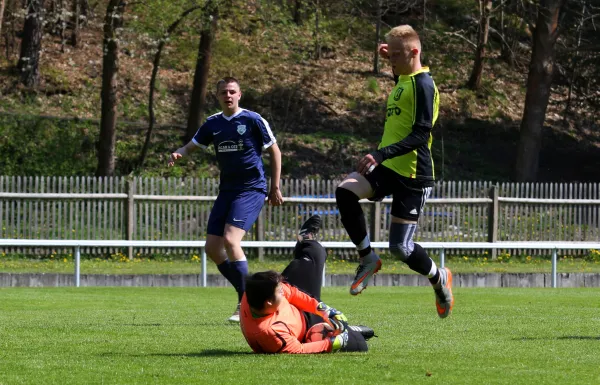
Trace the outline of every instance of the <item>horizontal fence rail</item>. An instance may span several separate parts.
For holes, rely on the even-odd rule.
[[[206,226],[212,205],[218,192],[218,179],[208,178],[42,177],[0,176],[0,238],[21,239],[68,239],[193,241],[206,238]],[[600,242],[600,183],[504,183],[451,181],[436,183],[421,215],[415,240],[419,242],[535,242]],[[323,221],[320,237],[325,242],[348,242],[349,238],[341,223],[335,199],[335,189],[340,181],[312,179],[282,179],[281,189],[286,201],[284,205],[275,207],[265,205],[256,223],[244,239],[256,241],[286,241],[294,238],[301,224],[312,214],[320,214]],[[388,240],[392,199],[387,198],[380,202],[360,201],[369,225],[370,238],[375,243]],[[159,245],[138,247],[139,253],[190,253],[189,247],[170,248]],[[17,246],[4,246],[3,251],[27,254],[48,254],[48,248]],[[251,250],[260,259],[269,254],[290,254],[292,249],[284,247],[258,247]],[[82,246],[85,253],[104,254],[116,252],[116,246]],[[477,254],[482,252],[478,249],[450,248],[447,253],[459,254],[467,250]],[[342,248],[342,257],[357,257],[353,248]],[[528,255],[542,255],[546,249],[527,249]],[[584,249],[567,249],[567,254],[582,254]],[[526,249],[502,249],[509,253],[521,252]],[[133,258],[133,246],[128,246],[129,257]],[[497,249],[491,249],[494,258]]]
[[[75,263],[74,281],[76,287],[80,287],[80,263],[82,247],[149,247],[192,248],[201,250],[201,264],[202,286],[207,287],[207,258],[205,250],[206,241],[146,241],[102,240],[49,240],[15,239],[0,239],[0,246],[53,247],[59,246],[72,247]],[[420,245],[426,249],[436,249],[440,251],[440,267],[445,267],[445,250],[460,249],[496,250],[501,249],[540,249],[552,251],[551,264],[552,288],[557,288],[557,250],[581,250],[600,249],[600,242],[595,243],[561,242],[498,242],[494,243],[476,242],[455,243],[449,242],[424,242]],[[243,241],[240,245],[244,248],[294,248],[297,243],[288,241],[272,242]],[[320,242],[324,248],[355,248],[355,245],[350,242]],[[371,245],[376,248],[386,249],[390,246],[387,242],[375,242]]]

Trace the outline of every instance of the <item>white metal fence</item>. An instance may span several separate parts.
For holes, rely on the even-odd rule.
[[[205,250],[205,241],[137,241],[93,240],[35,240],[13,239],[0,239],[0,246],[35,247],[69,247],[74,249],[73,253],[75,262],[74,278],[76,287],[80,287],[80,268],[81,248],[88,247],[123,247],[182,248],[201,249],[201,264],[202,286],[207,287],[207,258]],[[552,287],[557,288],[557,250],[583,250],[600,249],[600,242],[593,243],[571,242],[498,242],[494,243],[478,242],[422,242],[421,246],[426,249],[437,249],[440,253],[440,268],[445,266],[445,250],[462,249],[492,250],[505,249],[538,249],[551,251],[551,266]],[[294,248],[297,242],[277,241],[258,242],[254,241],[245,241],[241,243],[243,248]],[[320,242],[326,248],[351,249],[356,246],[350,242],[331,242]],[[385,249],[389,247],[388,242],[373,242],[371,247]]]
[[[218,180],[207,178],[163,178],[27,177],[0,176],[0,238],[23,239],[88,239],[161,240],[178,241],[204,239],[209,212],[218,190]],[[600,242],[600,184],[535,183],[437,182],[421,216],[415,239],[420,242],[572,241]],[[322,240],[339,242],[350,241],[341,223],[334,197],[336,180],[304,180],[282,179],[282,190],[287,202],[281,207],[266,206],[246,238],[258,241],[282,241],[293,239],[302,222],[315,212],[323,216]],[[363,208],[369,219],[371,239],[376,242],[388,239],[391,198],[377,203],[363,201]],[[266,248],[261,246],[256,248],[259,259],[266,253],[286,254],[289,248]],[[143,253],[180,251],[185,253],[187,248],[167,249],[146,246],[138,251]],[[113,246],[84,248],[85,253],[107,253],[116,251]],[[16,252],[42,254],[48,252],[42,248],[15,249]],[[527,250],[532,255],[545,253],[544,249]],[[458,253],[468,249],[456,248],[448,251]],[[134,251],[129,247],[129,257]],[[517,249],[507,249],[511,253]]]

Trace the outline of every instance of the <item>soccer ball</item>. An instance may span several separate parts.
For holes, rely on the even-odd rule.
[[[334,328],[327,323],[323,322],[324,323],[319,323],[313,326],[307,331],[306,336],[306,342],[312,342],[321,341],[334,335]]]

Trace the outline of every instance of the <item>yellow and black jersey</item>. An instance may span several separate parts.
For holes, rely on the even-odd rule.
[[[435,179],[434,168],[431,152],[432,139],[431,132],[438,118],[439,104],[439,94],[428,67],[423,67],[418,71],[409,75],[401,75],[388,98],[386,118],[383,136],[377,150],[372,154],[379,163],[405,177],[429,183]]]

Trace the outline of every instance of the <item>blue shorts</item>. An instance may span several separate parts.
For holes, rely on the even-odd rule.
[[[239,191],[220,191],[214,204],[209,217],[207,229],[207,234],[218,236],[223,236],[225,225],[228,224],[242,229],[247,232],[252,226],[258,217],[264,204],[266,195],[264,192],[255,190],[243,190]]]

